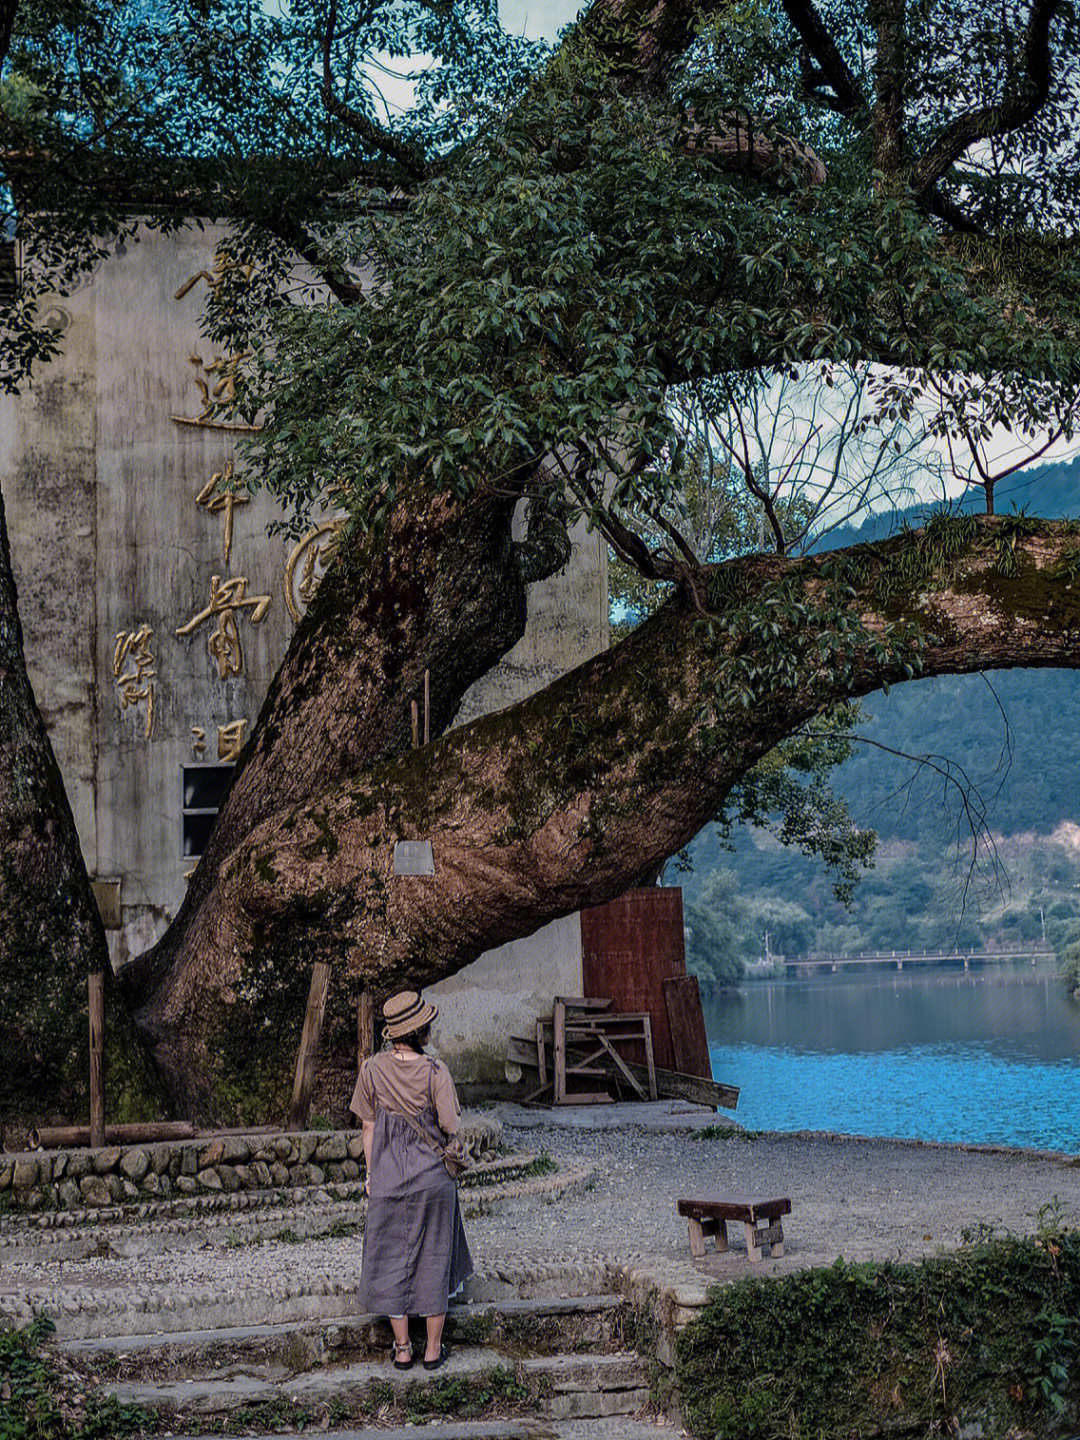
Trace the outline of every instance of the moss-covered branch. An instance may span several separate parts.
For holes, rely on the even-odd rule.
[[[224,863],[211,902],[204,907],[182,955],[140,1017],[195,1106],[206,1103],[196,1076],[220,1066],[241,1011],[252,1020],[279,1002],[298,1014],[311,957],[327,958],[355,983],[392,986],[407,976],[424,983],[454,972],[483,952],[579,907],[604,902],[691,840],[750,767],[793,730],[837,700],[920,676],[1016,666],[1080,666],[1080,526],[1012,519],[948,519],[885,543],[798,561],[756,557],[712,570],[708,616],[678,595],[625,641],[523,703],[446,735],[426,748],[392,758],[303,804],[285,808],[254,829]],[[393,875],[394,842],[418,837],[432,842],[436,872],[430,879]]]

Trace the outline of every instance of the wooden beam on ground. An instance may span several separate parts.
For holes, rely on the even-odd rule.
[[[287,1124],[288,1131],[303,1130],[307,1124],[322,1026],[325,1012],[331,967],[323,961],[315,961],[298,1056],[292,1099]]]
[[[103,1143],[108,1145],[151,1143],[192,1139],[199,1133],[191,1121],[159,1121],[155,1122],[136,1122],[106,1126]],[[29,1149],[79,1148],[91,1145],[91,1134],[89,1126],[74,1126],[40,1127],[29,1132]]]
[[[105,1146],[104,1042],[104,972],[96,972],[88,975],[90,1075],[90,1144],[94,1149]]]

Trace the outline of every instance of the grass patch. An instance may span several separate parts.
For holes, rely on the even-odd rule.
[[[686,1131],[687,1138],[696,1141],[724,1141],[738,1139],[750,1141],[756,1141],[764,1132],[745,1129],[736,1126],[720,1125],[710,1125]]]
[[[522,1176],[529,1178],[544,1176],[555,1173],[558,1167],[552,1156],[546,1151],[541,1151],[522,1171]]]
[[[44,1345],[56,1328],[46,1316],[40,1316],[23,1329],[0,1329],[0,1440],[118,1440],[122,1437],[144,1434],[156,1424],[156,1416],[136,1405],[124,1405],[112,1397],[99,1397],[82,1379],[61,1368]]]
[[[497,1366],[475,1377],[448,1377],[429,1389],[410,1387],[404,1402],[406,1423],[416,1423],[435,1417],[451,1417],[455,1419],[473,1419],[496,1408],[504,1413],[520,1408],[530,1397],[530,1390],[509,1367]]]

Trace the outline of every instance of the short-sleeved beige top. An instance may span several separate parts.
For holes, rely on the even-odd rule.
[[[457,1133],[461,1114],[459,1101],[450,1072],[443,1062],[420,1053],[402,1058],[392,1051],[384,1051],[368,1058],[361,1066],[349,1109],[363,1121],[374,1122],[377,1103],[391,1111],[416,1116],[434,1102],[437,1121],[447,1135]]]

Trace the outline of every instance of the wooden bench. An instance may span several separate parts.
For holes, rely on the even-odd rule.
[[[678,1199],[677,1213],[687,1219],[690,1245],[693,1256],[699,1258],[705,1256],[705,1235],[714,1235],[716,1251],[724,1252],[728,1250],[727,1221],[743,1222],[749,1262],[760,1262],[763,1248],[768,1248],[771,1257],[776,1258],[784,1254],[784,1241],[781,1217],[791,1213],[790,1198],[778,1198],[758,1200],[732,1195],[711,1194]]]

